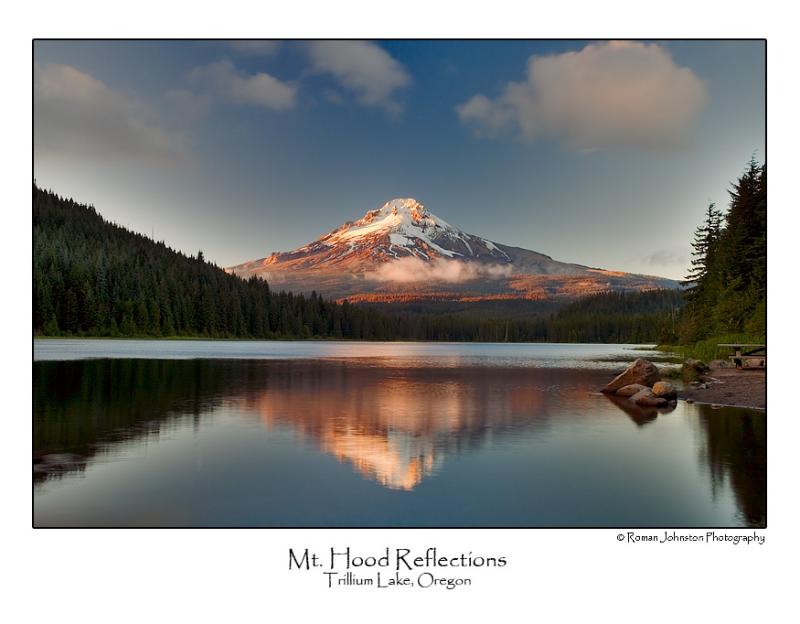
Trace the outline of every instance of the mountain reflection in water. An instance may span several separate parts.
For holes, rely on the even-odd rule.
[[[506,451],[513,460],[533,442],[545,444],[555,425],[560,431],[593,432],[610,423],[616,426],[624,411],[630,426],[649,428],[654,423],[677,416],[661,409],[644,412],[626,402],[608,401],[594,391],[609,373],[571,369],[435,366],[383,366],[380,357],[366,360],[94,360],[34,363],[34,481],[56,487],[62,477],[90,470],[96,459],[113,456],[117,446],[134,443],[153,444],[176,427],[185,427],[188,417],[195,431],[220,421],[226,411],[245,414],[248,419],[259,419],[268,432],[290,431],[297,444],[309,444],[384,489],[410,493],[444,470],[455,459],[478,450],[495,455]],[[700,406],[681,406],[701,439],[697,456],[709,473],[713,499],[716,488],[731,486],[744,524],[762,527],[766,519],[765,480],[765,415],[748,410],[711,412]]]
[[[324,452],[351,463],[360,474],[390,488],[411,490],[440,467],[445,456],[482,444],[498,433],[515,428],[545,425],[547,417],[542,404],[558,396],[545,391],[550,382],[570,383],[562,374],[552,370],[532,374],[523,370],[427,368],[385,370],[375,366],[360,367],[341,362],[274,365],[264,380],[264,389],[254,397],[246,399],[247,407],[259,413],[267,426],[282,424],[292,426],[297,433],[313,439]]]

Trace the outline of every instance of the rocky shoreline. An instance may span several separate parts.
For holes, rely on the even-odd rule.
[[[717,361],[706,364],[697,360],[686,360],[680,368],[666,367],[661,369],[647,360],[639,358],[618,375],[601,390],[605,394],[614,396],[616,403],[623,399],[635,406],[653,408],[669,408],[674,406],[678,400],[710,404],[714,406],[732,406],[759,409],[766,409],[766,370],[744,370],[730,367],[727,362]],[[661,377],[678,378],[675,382],[663,381]]]
[[[714,405],[743,407],[766,410],[766,370],[747,370],[723,368],[719,369],[711,369],[708,373],[704,374],[700,380],[686,384],[679,392],[679,397],[689,402],[707,403]]]

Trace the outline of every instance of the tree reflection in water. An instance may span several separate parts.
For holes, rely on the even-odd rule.
[[[711,476],[712,488],[718,489],[728,480],[737,498],[739,508],[748,526],[766,527],[766,473],[767,469],[766,436],[766,412],[739,408],[712,409],[710,405],[698,405],[699,415],[699,427],[705,436],[705,444],[701,444],[699,449],[700,459],[707,464]]]
[[[706,404],[684,405],[691,411],[693,419],[703,438],[698,447],[699,461],[709,470],[713,496],[728,480],[736,497],[738,508],[748,526],[766,527],[766,413],[756,410],[731,407],[717,410]],[[636,425],[641,427],[655,422],[659,415],[669,414],[674,408],[639,407],[626,398],[606,395],[609,400],[627,414]]]

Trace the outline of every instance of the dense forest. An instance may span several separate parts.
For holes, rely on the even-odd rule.
[[[329,301],[314,293],[306,296],[272,291],[266,281],[256,278],[243,280],[204,260],[202,252],[192,257],[103,219],[94,209],[33,186],[33,328],[36,335],[249,338],[269,339],[346,338],[372,340],[518,341],[591,342],[656,342],[674,334],[683,296],[677,291],[656,291],[641,293],[604,293],[570,304],[555,312],[501,317],[482,314],[438,314],[388,311]]]
[[[586,297],[566,306],[547,321],[546,341],[557,342],[658,343],[669,342],[676,332],[684,302],[682,290],[653,290],[642,292],[609,292]]]
[[[767,180],[766,167],[751,159],[743,175],[732,185],[728,210],[723,214],[713,203],[707,207],[703,224],[697,228],[694,236],[691,271],[686,279],[686,305],[682,314],[677,337],[682,344],[690,344],[717,336],[744,335],[757,339],[764,339],[766,331],[767,247]]]

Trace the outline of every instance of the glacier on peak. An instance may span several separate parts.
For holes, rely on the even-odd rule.
[[[446,232],[458,235],[464,234],[456,228],[427,210],[423,204],[412,198],[397,198],[387,202],[380,208],[368,211],[362,218],[354,222],[346,223],[330,233],[327,239],[332,243],[342,240],[365,237],[374,233],[386,231],[397,232],[408,237],[417,237],[421,231],[424,236]]]
[[[413,198],[395,198],[384,203],[380,208],[369,211],[360,219],[354,222],[347,222],[318,241],[329,247],[337,246],[344,241],[352,245],[376,236],[387,237],[390,245],[387,254],[397,259],[397,252],[403,253],[408,252],[426,260],[431,259],[431,251],[436,255],[448,258],[464,258],[476,256],[469,241],[498,252],[500,261],[509,261],[509,257],[486,240],[465,233],[431,212],[421,203]]]

